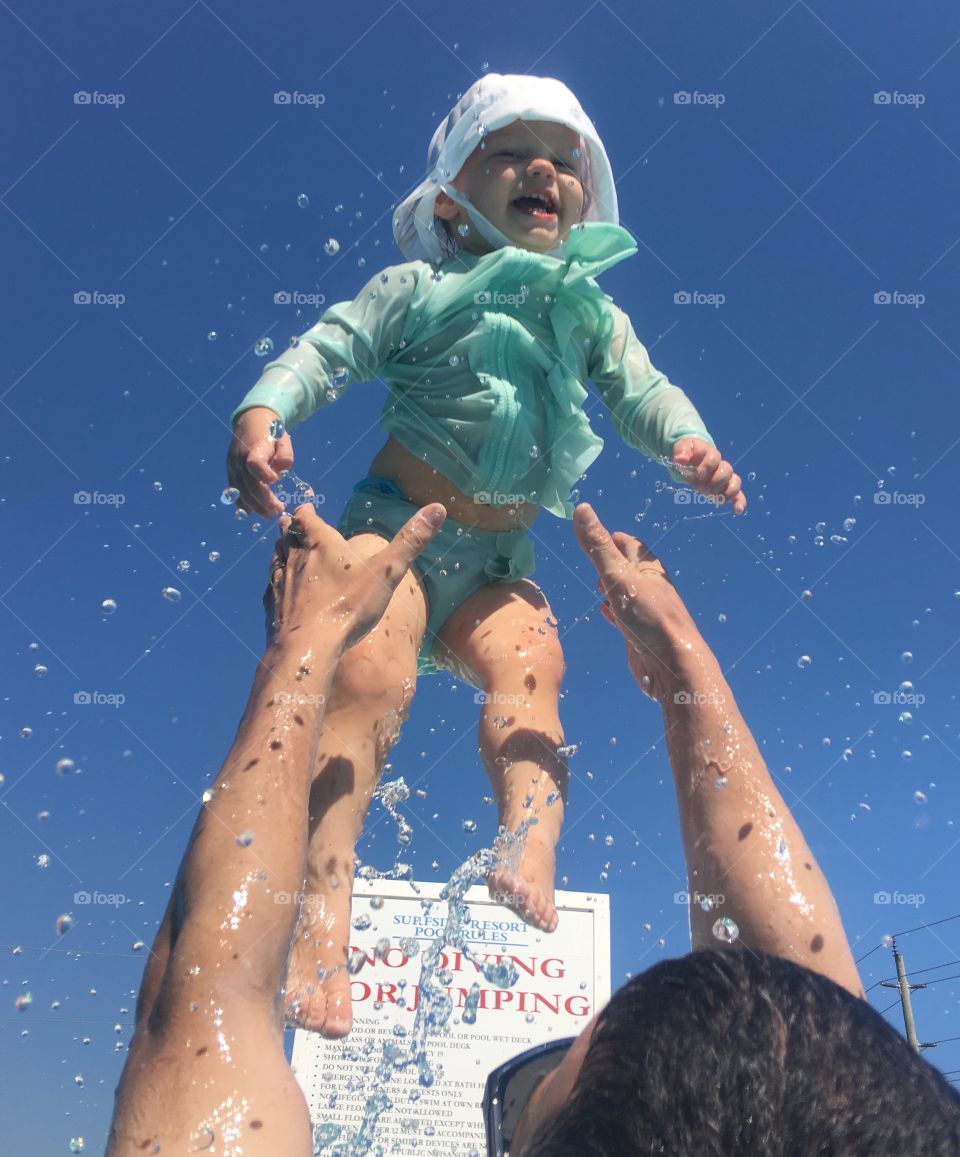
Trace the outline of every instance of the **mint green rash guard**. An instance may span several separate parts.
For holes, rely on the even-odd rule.
[[[496,506],[523,498],[561,517],[572,517],[571,490],[600,452],[604,441],[592,431],[586,410],[596,405],[582,383],[592,380],[622,440],[651,458],[666,458],[677,439],[692,435],[714,444],[690,399],[652,365],[629,320],[594,280],[600,272],[636,253],[636,244],[624,228],[604,223],[586,223],[571,230],[561,259],[509,245],[482,256],[461,252],[436,267],[420,260],[393,266],[374,276],[353,301],[332,305],[312,328],[268,367],[231,417],[257,405],[275,410],[289,431],[317,410],[338,399],[350,384],[382,377],[390,390],[379,421],[382,429],[468,494]]]

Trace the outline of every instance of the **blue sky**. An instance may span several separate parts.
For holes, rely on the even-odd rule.
[[[0,612],[5,677],[0,730],[5,878],[2,1112],[9,1149],[27,1157],[67,1151],[71,1136],[102,1146],[146,951],[162,911],[203,790],[228,748],[261,643],[260,599],[270,544],[219,504],[229,413],[260,372],[254,344],[268,335],[279,349],[316,320],[318,310],[274,304],[277,291],[351,298],[371,273],[400,259],[390,236],[390,208],[419,177],[434,125],[482,70],[557,75],[575,90],[604,139],[617,176],[622,218],[641,250],[602,279],[664,371],[687,390],[747,482],[751,509],[742,521],[676,501],[657,468],[619,443],[604,417],[594,423],[608,444],[581,490],[609,525],[640,533],[663,557],[722,663],[777,781],[833,885],[869,987],[894,973],[882,936],[945,920],[900,937],[909,970],[934,984],[914,997],[921,1040],[960,1037],[955,959],[960,958],[957,691],[960,686],[960,580],[954,496],[960,339],[955,311],[960,257],[959,13],[944,1],[914,9],[858,3],[626,4],[487,5],[443,13],[419,0],[342,7],[288,3],[272,18],[250,0],[72,8],[37,0],[0,9],[3,96],[0,244],[5,257]],[[614,980],[687,947],[679,834],[657,712],[628,682],[620,643],[595,610],[594,582],[566,524],[545,515],[536,526],[539,578],[559,617],[569,666],[563,710],[568,741],[579,745],[559,869],[574,889],[611,892]],[[429,792],[411,808],[414,865],[423,878],[443,878],[495,828],[475,747],[473,695],[444,676],[422,681],[393,769]],[[385,388],[370,383],[295,432],[298,468],[335,516],[380,443],[374,423]],[[384,867],[393,854],[382,824],[362,854]],[[960,1040],[926,1053],[946,1071],[960,1070]],[[323,95],[313,102],[274,103],[276,91]],[[123,898],[119,904],[78,904],[80,891]],[[884,1010],[894,995],[878,985],[869,999]],[[64,912],[76,922],[59,940],[54,926]],[[891,702],[905,679],[914,703]]]

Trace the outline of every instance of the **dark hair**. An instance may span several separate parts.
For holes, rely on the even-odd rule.
[[[627,1157],[652,1154],[685,1157],[956,1157],[960,1152],[960,1096],[869,1005],[825,977],[784,959],[743,950],[703,951],[657,965],[625,985],[601,1013],[576,1086],[566,1106],[525,1151],[525,1157]]]

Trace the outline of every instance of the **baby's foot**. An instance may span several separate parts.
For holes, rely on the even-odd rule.
[[[555,857],[553,845],[548,845],[534,836],[535,828],[527,830],[525,843],[518,865],[500,862],[487,877],[488,890],[493,900],[506,906],[532,926],[549,933],[555,930],[559,921],[554,899]]]
[[[352,879],[337,878],[339,886],[333,888],[331,876],[319,882],[307,882],[313,889],[305,893],[288,963],[284,1000],[287,1023],[318,1032],[326,1039],[346,1037],[352,1027],[351,977],[347,969],[352,890]]]

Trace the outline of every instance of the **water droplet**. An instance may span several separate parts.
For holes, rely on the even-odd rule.
[[[75,769],[75,762],[73,759],[64,757],[57,761],[55,768],[57,775],[67,775],[72,773]]]
[[[912,712],[908,711],[903,711],[898,716],[898,721],[902,724],[911,724],[913,720]]]
[[[735,921],[731,917],[725,916],[720,918],[712,925],[712,932],[715,938],[723,942],[732,942],[738,938],[739,934],[739,929]]]
[[[164,587],[161,592],[163,598],[170,602],[175,603],[180,601],[181,597],[181,592],[177,589],[173,587]]]
[[[48,669],[45,665],[41,664],[36,664],[34,667],[34,673],[39,677],[44,677],[48,673]]]
[[[327,255],[332,256],[336,255],[340,250],[340,244],[336,239],[331,237],[324,244],[324,250]]]
[[[913,661],[913,653],[909,651],[905,651],[901,653],[900,659],[902,663],[908,664]]]
[[[565,746],[561,746],[556,749],[556,754],[561,757],[571,758],[577,754],[579,747],[577,744],[572,744]]]
[[[361,914],[353,919],[352,926],[356,931],[364,931],[370,928],[372,924],[372,921],[369,915]]]
[[[366,961],[365,955],[361,950],[357,949],[350,953],[347,964],[347,969],[350,974],[355,976],[362,969]]]
[[[477,829],[477,822],[471,819],[464,819],[461,824],[462,830],[466,833],[474,833]]]
[[[608,835],[604,837],[604,844],[609,847],[613,846],[615,841],[614,837],[612,835]]]
[[[384,898],[379,896],[375,896],[370,899],[370,907],[375,910],[381,910],[384,906]]]
[[[459,365],[460,361],[460,357],[456,354],[452,354],[448,360],[451,367],[455,367]]]
[[[901,753],[901,760],[908,761],[912,759],[912,752],[909,750],[903,750]]]
[[[157,492],[162,492],[163,486],[162,482],[158,481],[154,481],[152,485],[154,490]]]
[[[468,237],[471,233],[471,229],[468,223],[462,223],[457,226],[457,233],[462,237]]]
[[[278,418],[271,421],[267,431],[271,439],[278,440],[284,436],[285,428],[283,421]]]
[[[247,847],[251,845],[254,839],[254,832],[248,829],[240,833],[236,838],[237,845],[241,847]]]
[[[856,519],[852,517],[843,520],[842,526],[843,530],[848,533],[853,530],[856,525]]]
[[[718,613],[718,622],[722,624],[727,622],[727,615],[724,613]]]
[[[314,1151],[318,1151],[323,1148],[332,1145],[339,1137],[342,1131],[342,1126],[333,1122],[324,1122],[319,1124],[315,1127],[313,1137]]]
[[[812,662],[811,657],[807,655],[801,655],[797,660],[796,666],[800,669],[804,669],[810,666]]]
[[[31,737],[33,732],[31,727],[25,726],[20,729],[19,733],[20,737],[26,739]]]
[[[212,330],[207,333],[207,340],[211,342],[216,341],[218,336],[216,331]]]
[[[309,196],[305,193],[300,193],[295,200],[299,208],[307,208],[309,205]]]
[[[272,353],[274,348],[274,344],[272,338],[268,337],[264,337],[256,341],[253,351],[257,357],[264,357]]]
[[[227,487],[222,491],[220,498],[220,502],[225,505],[234,505],[239,497],[239,489],[232,487]]]
[[[813,593],[810,589],[806,589],[801,592],[801,599],[804,601],[809,601],[813,598]]]
[[[183,573],[187,573],[190,569],[191,565],[189,560],[180,560],[177,565],[178,572]]]
[[[72,1153],[81,1153],[85,1148],[85,1139],[81,1136],[73,1138],[72,1137],[69,1143],[69,1151]]]
[[[102,601],[101,606],[101,612],[105,615],[112,615],[118,608],[118,604],[113,598],[107,598]]]
[[[220,553],[217,551],[211,551],[208,555],[208,560],[211,562],[216,562],[220,557]]]
[[[70,914],[63,914],[57,917],[55,924],[56,935],[61,936],[68,932],[73,925],[74,919]]]

